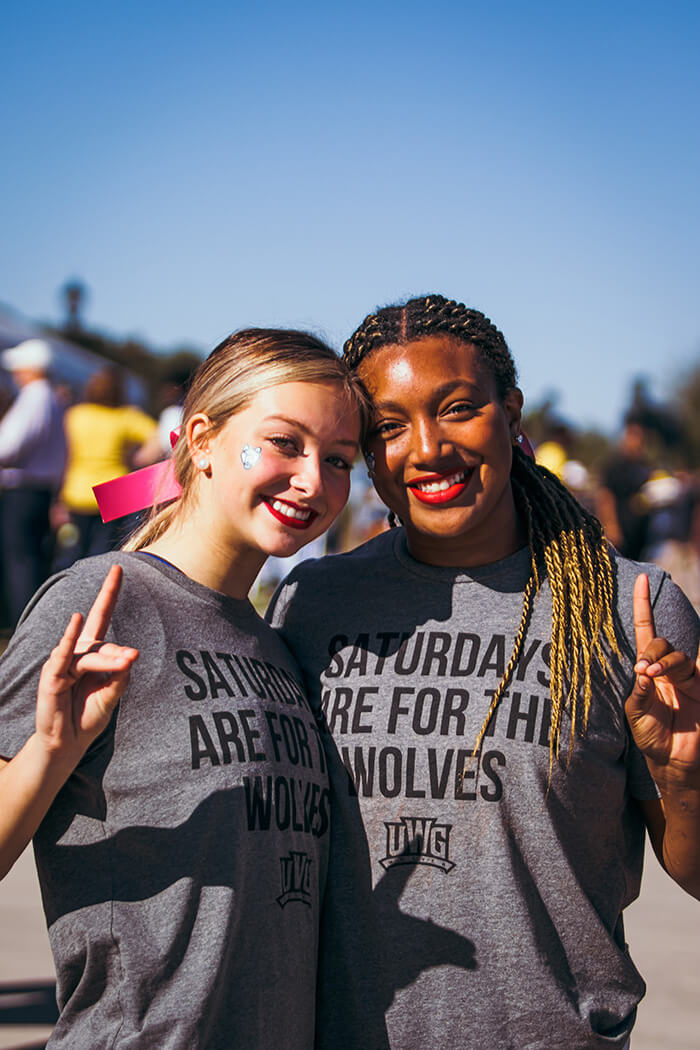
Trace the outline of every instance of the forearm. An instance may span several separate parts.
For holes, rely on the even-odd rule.
[[[74,761],[48,753],[34,733],[13,759],[0,768],[0,879],[4,878],[32,838],[60,789],[66,781],[77,763],[77,755]]]
[[[664,783],[664,779],[657,770],[655,778],[662,794],[661,802],[664,815],[664,829],[660,858],[668,874],[689,894],[700,900],[700,784],[682,785]]]

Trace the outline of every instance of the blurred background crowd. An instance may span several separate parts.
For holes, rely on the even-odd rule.
[[[86,329],[80,320],[84,287],[72,282],[63,289],[67,317],[62,327],[33,326],[0,309],[0,519],[2,558],[0,562],[0,629],[6,636],[12,631],[27,601],[48,576],[80,559],[118,547],[137,523],[134,516],[105,524],[101,521],[91,486],[168,457],[189,378],[202,357],[196,350],[185,347],[164,355],[132,340],[120,341]],[[557,394],[548,395],[540,405],[526,406],[525,429],[539,461],[555,473],[601,521],[611,542],[628,558],[655,562],[668,571],[700,612],[700,415],[700,362],[684,378],[667,404],[653,399],[642,380],[634,382],[623,419],[610,421],[609,431],[584,429],[557,411]],[[330,533],[289,559],[267,561],[252,595],[260,608],[295,560],[350,549],[387,527],[386,514],[360,461],[354,466],[350,502]],[[566,385],[568,367],[563,359],[557,380]]]

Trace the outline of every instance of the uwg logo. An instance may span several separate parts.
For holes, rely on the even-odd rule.
[[[403,817],[397,822],[384,822],[387,831],[386,848],[386,857],[380,860],[381,865],[386,869],[392,866],[406,864],[423,864],[437,867],[447,874],[455,865],[449,858],[449,838],[452,825],[436,823],[436,818]]]
[[[289,855],[280,857],[282,894],[276,900],[282,909],[291,901],[298,901],[311,907],[310,870],[312,861],[305,852],[290,851]]]

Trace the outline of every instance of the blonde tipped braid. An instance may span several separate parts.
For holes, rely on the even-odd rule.
[[[523,596],[523,605],[520,623],[511,656],[507,667],[495,692],[484,721],[475,741],[471,756],[465,765],[460,778],[462,782],[472,759],[478,752],[491,720],[509,683],[511,677],[521,656],[523,644],[526,635],[532,609],[533,597],[536,592],[535,578],[532,574],[528,579]]]
[[[531,555],[531,572],[524,591],[520,622],[510,660],[495,692],[481,728],[478,734],[470,757],[464,765],[460,779],[460,786],[473,759],[477,754],[485,736],[492,718],[508,685],[520,657],[530,618],[534,598],[540,590],[540,574],[534,554],[533,529],[533,518],[526,491],[520,490],[528,529],[528,544]],[[517,482],[513,482],[514,490]]]
[[[527,525],[532,570],[523,595],[523,607],[511,657],[494,695],[472,751],[472,757],[476,755],[520,658],[533,605],[545,575],[551,592],[552,624],[550,667],[551,701],[549,756],[550,782],[555,762],[560,756],[561,730],[564,712],[568,706],[571,722],[568,741],[567,767],[571,760],[576,732],[583,734],[587,726],[592,696],[592,681],[595,663],[607,674],[609,652],[619,655],[614,626],[614,577],[608,549],[599,524],[546,468],[537,465],[516,449],[511,480],[516,504]],[[462,780],[470,764],[471,758],[462,770]]]
[[[552,598],[550,761],[550,772],[560,752],[563,711],[568,707],[571,717],[567,766],[570,762],[576,733],[585,733],[590,711],[594,666],[598,666],[607,675],[609,654],[620,655],[614,624],[614,575],[607,544],[598,521],[581,506],[555,476],[515,449],[512,478],[516,501],[526,516],[532,518],[531,549],[533,560],[544,564]],[[528,500],[522,500],[527,489]]]

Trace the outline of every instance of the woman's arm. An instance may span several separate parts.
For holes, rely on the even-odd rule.
[[[108,628],[118,595],[122,573],[121,566],[112,566],[83,625],[82,616],[74,613],[62,638],[43,666],[37,693],[36,730],[11,761],[0,759],[0,879],[5,876],[33,836],[55,797],[91,744],[108,725],[114,709],[128,682],[129,669],[139,655],[137,650],[102,641]]]
[[[641,574],[634,585],[634,614],[637,654],[635,686],[626,703],[626,713],[636,744],[644,755],[651,774],[661,794],[661,801],[641,803],[654,850],[670,876],[689,893],[700,899],[700,648],[695,662],[656,635],[647,576]]]

